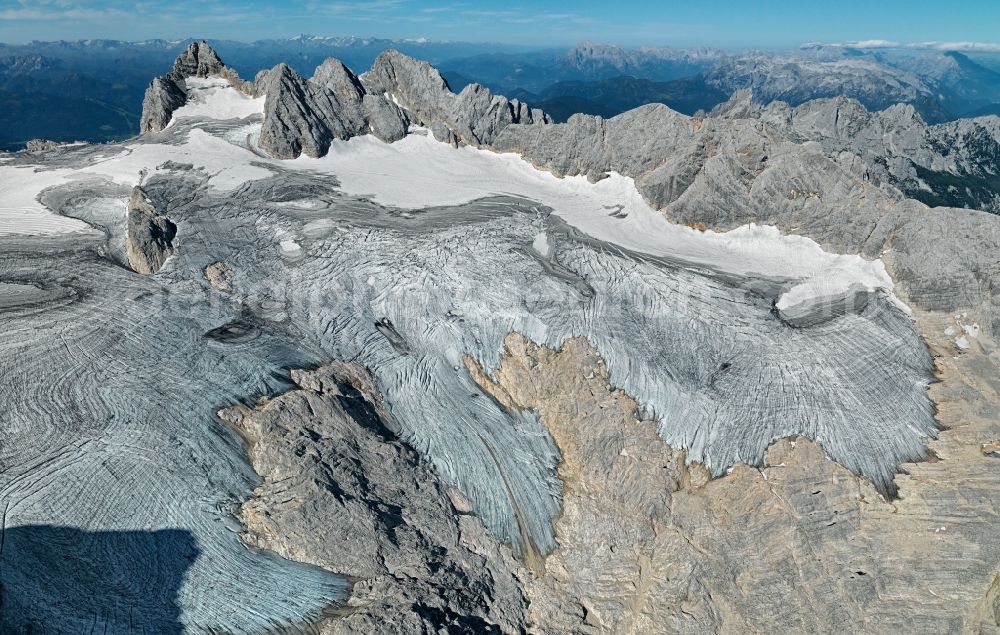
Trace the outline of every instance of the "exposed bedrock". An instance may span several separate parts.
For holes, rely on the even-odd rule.
[[[191,43],[176,59],[172,71],[172,75],[179,78],[188,77],[199,77],[204,78],[214,75],[222,75],[228,69],[211,46],[204,41]]]
[[[140,125],[140,132],[156,132],[164,129],[170,122],[173,112],[184,105],[187,99],[186,87],[182,79],[175,79],[169,76],[153,78],[144,95]]]
[[[224,293],[232,293],[233,289],[232,284],[235,273],[223,262],[214,262],[207,266],[203,270],[203,274],[207,281],[217,290]]]
[[[1000,119],[993,117],[965,118],[942,124],[928,125],[910,104],[897,104],[878,112],[869,111],[861,103],[846,97],[813,100],[793,108],[781,101],[762,105],[754,101],[749,91],[739,91],[727,102],[716,108],[711,115],[729,119],[757,119],[801,142],[814,141],[831,157],[846,153],[856,160],[856,170],[865,181],[877,184],[885,182],[898,188],[911,197],[931,205],[973,208],[1000,214],[1000,194],[996,172],[997,157],[1000,152]]]
[[[265,478],[241,509],[247,542],[276,552],[288,558],[318,565],[355,581],[350,600],[323,629],[323,633],[438,633],[441,628],[454,633],[523,633],[525,604],[515,572],[519,567],[508,548],[502,547],[477,517],[467,515],[469,505],[460,492],[445,485],[421,462],[419,454],[398,440],[384,423],[388,416],[372,377],[358,366],[336,362],[311,371],[291,371],[296,388],[250,407],[241,405],[221,410],[219,416],[246,437],[252,467]]]
[[[173,252],[173,240],[176,234],[176,225],[167,217],[158,213],[142,188],[137,185],[133,190],[129,201],[126,219],[126,253],[129,265],[139,274],[153,274],[160,270],[166,260]]]
[[[489,377],[472,363],[476,380],[507,407],[535,409],[562,453],[559,474],[564,484],[562,513],[555,525],[559,547],[545,560],[545,574],[526,581],[529,621],[538,633],[718,633],[755,632],[878,633],[997,632],[1000,526],[992,520],[1000,494],[992,443],[1000,434],[1000,401],[995,378],[1000,355],[990,338],[980,340],[976,351],[957,358],[944,332],[951,315],[921,314],[917,317],[933,348],[942,382],[931,387],[945,431],[930,445],[941,461],[906,465],[907,474],[896,477],[901,497],[890,504],[866,482],[826,457],[817,444],[805,438],[784,438],[771,445],[758,468],[738,463],[728,474],[712,481],[704,469],[656,435],[656,422],[635,419],[636,401],[612,384],[606,364],[583,338],[568,339],[559,349],[538,346],[517,333],[506,338],[503,362]]]
[[[369,94],[355,75],[338,60],[329,59],[316,70],[312,80],[307,80],[283,63],[257,78],[257,90],[262,94],[266,94],[263,123],[260,138],[261,147],[277,158],[293,159],[303,153],[311,157],[325,156],[333,139],[346,139],[369,133],[388,143],[405,137],[408,121],[401,109],[382,95]]]
[[[371,69],[361,77],[371,92],[388,94],[410,114],[415,122],[429,127],[435,125],[447,127],[458,140],[477,146],[489,145],[503,129],[512,124],[534,125],[551,123],[548,117],[541,109],[533,109],[518,100],[509,100],[476,83],[468,85],[457,95],[453,93],[447,83],[430,64],[409,57],[393,50],[388,50],[379,55]]]
[[[325,155],[333,139],[346,139],[369,133],[386,142],[392,142],[404,137],[411,122],[432,127],[438,139],[486,146],[507,126],[514,123],[532,124],[549,122],[547,116],[539,109],[531,109],[521,102],[494,95],[487,89],[477,84],[470,85],[457,95],[453,94],[445,81],[432,66],[392,51],[387,51],[380,55],[371,69],[359,78],[341,62],[331,58],[318,68],[312,78],[307,80],[284,64],[259,75],[256,81],[257,94],[267,94],[260,146],[277,158],[295,158],[301,153],[315,157]]]
[[[436,70],[428,64],[390,50],[380,54],[371,69],[360,78],[339,60],[328,58],[308,80],[284,63],[258,74],[253,82],[246,82],[221,61],[213,49],[204,42],[191,44],[177,59],[171,72],[152,81],[144,98],[140,132],[156,132],[167,126],[174,111],[187,101],[185,78],[215,76],[226,78],[237,89],[249,94],[266,96],[260,147],[276,158],[291,159],[303,154],[314,157],[325,156],[334,138],[342,140],[369,133],[386,142],[392,142],[402,138],[411,122],[434,128],[437,138],[479,146],[488,145],[510,124],[546,124],[551,121],[542,111],[493,93],[479,84],[471,84],[456,96]]]
[[[38,138],[29,140],[25,143],[25,147],[24,151],[30,154],[39,154],[60,147],[66,143]]]

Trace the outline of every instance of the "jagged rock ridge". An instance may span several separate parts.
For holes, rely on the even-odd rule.
[[[393,142],[405,136],[408,123],[406,115],[394,104],[382,95],[371,94],[353,72],[337,60],[329,59],[317,69],[312,79],[307,80],[284,63],[259,76],[255,84],[258,92],[266,95],[260,145],[275,157],[289,159],[305,154],[313,157],[324,156],[334,138],[342,140],[369,133],[386,142]]]
[[[346,139],[369,132],[383,141],[392,142],[404,137],[410,122],[430,127],[437,139],[453,143],[466,143],[478,146],[490,144],[505,127],[512,124],[548,123],[549,119],[542,111],[492,93],[478,84],[469,85],[458,95],[452,93],[446,81],[428,64],[390,50],[380,54],[371,70],[359,77],[338,60],[328,59],[308,81],[284,64],[259,75],[255,84],[258,94],[267,94],[260,146],[278,158],[293,158],[302,153],[315,157],[325,155],[332,139]]]
[[[545,124],[551,121],[540,109],[533,109],[521,102],[496,95],[479,84],[471,84],[456,96],[437,71],[428,64],[390,50],[379,55],[370,71],[359,77],[340,61],[330,58],[307,80],[285,63],[259,73],[253,82],[246,82],[221,61],[213,49],[204,42],[192,43],[177,60],[171,73],[153,80],[144,98],[141,132],[161,131],[169,122],[174,111],[187,102],[185,77],[223,76],[238,90],[255,96],[266,95],[259,146],[277,158],[291,159],[303,154],[314,157],[324,156],[334,138],[342,140],[369,133],[386,142],[402,139],[411,123],[429,126],[438,140],[487,147],[505,127],[514,124]]]
[[[783,102],[772,102],[764,106],[754,100],[749,91],[739,91],[727,102],[717,107],[712,115],[727,118],[754,118],[778,129],[794,140],[820,142],[824,152],[832,156],[845,152],[860,157],[863,163],[859,168],[864,179],[877,183],[884,181],[898,188],[906,195],[930,205],[973,208],[1000,214],[1000,117],[988,116],[928,125],[912,105],[897,104],[873,113],[856,100],[845,97],[813,100],[793,108]]]

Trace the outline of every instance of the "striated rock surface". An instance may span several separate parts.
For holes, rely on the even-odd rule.
[[[387,411],[370,375],[357,365],[333,363],[311,371],[291,371],[297,388],[269,399],[263,397],[254,407],[236,406],[222,410],[218,415],[246,438],[251,464],[265,479],[242,508],[241,517],[246,526],[245,541],[295,560],[314,564],[355,580],[351,597],[339,616],[322,626],[322,633],[437,633],[442,628],[455,633],[523,633],[525,602],[515,572],[520,566],[473,515],[463,495],[445,485],[422,464],[416,452],[398,440],[386,426]]]
[[[873,113],[856,100],[846,97],[813,100],[793,108],[783,102],[772,102],[762,107],[746,90],[715,109],[712,115],[727,118],[755,118],[780,130],[798,142],[817,141],[829,156],[836,157],[844,152],[861,158],[856,170],[863,179],[875,184],[886,182],[899,189],[906,195],[930,205],[973,208],[1000,214],[1000,174],[997,163],[1000,152],[1000,118],[989,116],[928,125],[911,104],[896,104]]]
[[[447,129],[455,139],[474,146],[490,145],[503,129],[512,124],[534,125],[551,123],[549,119],[541,109],[533,109],[518,100],[495,95],[488,89],[476,83],[467,86],[456,96],[435,68],[426,62],[416,60],[393,50],[381,53],[369,71],[361,77],[371,92],[386,94],[407,111],[417,124],[438,128],[434,135],[440,139],[445,136],[443,129]]]
[[[176,234],[176,226],[170,219],[158,213],[142,188],[137,185],[133,190],[129,201],[126,220],[126,253],[129,264],[136,273],[151,274],[160,270],[166,260],[173,252],[173,240]]]
[[[886,502],[868,484],[827,458],[817,444],[801,437],[774,442],[762,467],[737,466],[727,475],[711,481],[703,468],[661,441],[652,422],[635,419],[636,402],[611,384],[606,366],[585,339],[570,339],[558,350],[538,346],[515,333],[507,338],[504,360],[490,378],[472,364],[472,375],[505,405],[536,410],[562,452],[563,511],[556,525],[559,548],[546,559],[544,574],[527,582],[529,618],[537,633],[838,632],[877,633],[996,632],[1000,626],[996,607],[1000,528],[991,520],[1000,494],[991,475],[996,465],[988,450],[1000,431],[1000,394],[986,377],[997,371],[1000,354],[991,339],[978,339],[975,352],[956,358],[942,328],[953,321],[950,315],[922,313],[918,319],[934,350],[942,382],[932,388],[945,431],[930,446],[941,460],[907,466],[908,475],[899,476],[900,499]]]
[[[337,60],[329,59],[316,70],[312,80],[307,80],[283,63],[257,78],[256,88],[259,94],[266,94],[260,146],[275,157],[289,159],[304,154],[313,157],[325,156],[333,139],[343,140],[369,133],[386,142],[392,142],[405,137],[408,121],[402,110],[382,96],[369,94],[357,77],[347,67]]]

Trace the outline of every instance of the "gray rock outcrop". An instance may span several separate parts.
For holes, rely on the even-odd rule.
[[[781,101],[761,105],[746,91],[741,91],[713,111],[712,116],[729,119],[750,118],[759,120],[781,131],[797,142],[816,141],[831,158],[844,153],[860,158],[855,171],[865,180],[876,184],[886,182],[899,189],[907,196],[933,206],[963,207],[1000,213],[1000,118],[988,116],[928,125],[911,104],[896,104],[878,112],[871,112],[856,100],[846,97],[813,100],[793,108]]]
[[[467,502],[422,465],[418,453],[399,441],[385,425],[387,415],[372,377],[357,365],[335,362],[312,371],[293,370],[290,375],[298,387],[251,407],[240,405],[222,410],[219,415],[246,438],[251,462],[264,481],[243,506],[241,516],[247,528],[246,541],[292,559],[315,564],[357,580],[343,616],[324,625],[323,633],[435,633],[450,623],[449,632],[523,633],[525,604],[515,573],[519,566],[507,549],[501,547],[476,517],[468,514]]]
[[[145,92],[140,123],[140,133],[155,132],[164,129],[170,122],[173,112],[184,105],[187,99],[186,88],[182,79],[177,79],[167,76],[154,78]]]
[[[531,108],[522,102],[494,94],[488,89],[476,83],[468,85],[458,95],[454,94],[439,72],[426,62],[416,60],[393,50],[381,53],[369,71],[362,76],[362,80],[371,92],[389,95],[410,114],[414,122],[428,127],[447,128],[456,139],[470,145],[483,146],[490,145],[503,129],[512,124],[534,125],[551,123],[549,117],[542,110]],[[442,138],[437,131],[434,136]]]
[[[129,201],[126,222],[126,251],[128,262],[133,270],[141,274],[153,274],[160,270],[166,260],[173,252],[173,240],[176,234],[176,225],[165,216],[158,214],[142,187],[136,186],[133,190]]]
[[[267,95],[260,144],[265,151],[278,158],[294,158],[303,153],[314,157],[323,156],[334,139],[346,139],[369,133],[386,142],[393,142],[404,137],[410,122],[429,127],[437,139],[456,144],[460,142],[478,146],[488,146],[506,126],[513,124],[549,123],[548,117],[541,111],[516,100],[508,100],[477,84],[469,85],[456,96],[438,72],[428,64],[393,51],[386,51],[377,58],[371,70],[359,77],[337,59],[328,59],[308,81],[285,64],[257,76],[255,93]]]
[[[187,77],[208,77],[213,75],[222,76],[228,69],[211,46],[204,41],[191,43],[176,59],[171,74],[176,77],[182,78]]]
[[[46,139],[31,139],[25,143],[25,152],[30,154],[43,152],[57,148],[64,144],[63,143]]]
[[[206,280],[217,290],[224,293],[233,293],[232,283],[235,273],[223,262],[214,262],[204,268],[203,273]]]
[[[312,79],[307,80],[284,63],[259,76],[255,84],[257,93],[266,95],[260,146],[274,157],[287,159],[294,158],[303,153],[313,157],[325,156],[333,139],[343,140],[369,133],[386,142],[396,141],[405,136],[409,121],[402,110],[383,96],[370,94],[355,74],[342,63],[332,58],[325,61],[316,71]]]
[[[393,142],[404,137],[411,123],[430,127],[436,139],[455,144],[461,143],[488,147],[506,127],[515,124],[530,125],[551,123],[546,114],[519,101],[505,98],[478,84],[469,84],[456,96],[433,66],[392,50],[382,53],[367,73],[359,77],[338,59],[328,58],[308,80],[285,63],[258,74],[253,82],[244,81],[204,42],[191,44],[177,59],[171,72],[152,81],[144,97],[141,132],[160,131],[169,124],[173,112],[187,102],[186,78],[216,76],[225,78],[237,89],[247,94],[265,97],[264,115],[259,144],[262,149],[276,158],[291,159],[303,154],[313,157],[325,156],[333,139],[343,140],[370,133],[382,141]]]

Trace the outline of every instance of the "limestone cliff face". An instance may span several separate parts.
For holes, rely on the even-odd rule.
[[[176,59],[171,74],[177,77],[206,77],[223,74],[227,68],[212,47],[204,41],[191,43]]]
[[[143,105],[140,123],[140,133],[154,132],[164,129],[169,123],[173,112],[185,104],[187,98],[186,89],[182,79],[175,79],[168,76],[154,78],[147,89],[143,101]]]
[[[128,205],[126,224],[126,253],[129,265],[139,274],[153,274],[160,270],[166,260],[173,252],[173,240],[176,234],[176,227],[170,219],[158,213],[141,187],[137,186],[133,189]]]
[[[485,87],[474,83],[467,86],[456,96],[447,83],[431,65],[391,50],[382,53],[362,79],[372,92],[388,94],[412,115],[415,122],[430,127],[446,128],[458,141],[477,146],[488,146],[504,128],[512,124],[538,125],[551,122],[541,109],[532,109],[522,102],[495,95]]]
[[[263,149],[278,158],[294,158],[303,153],[314,158],[326,154],[333,139],[348,139],[358,135],[371,134],[383,141],[392,142],[404,137],[410,122],[430,127],[438,139],[454,143],[462,142],[478,146],[487,145],[509,124],[549,123],[543,111],[528,108],[524,103],[495,95],[478,84],[469,85],[458,95],[452,93],[446,82],[432,66],[393,51],[387,51],[379,56],[371,70],[359,77],[338,60],[328,59],[308,81],[286,65],[280,65],[257,77],[255,91],[267,95],[260,144]]]
[[[307,80],[283,63],[257,78],[256,91],[266,95],[260,145],[274,157],[289,159],[305,154],[314,157],[325,156],[333,139],[342,140],[369,133],[386,142],[396,141],[405,136],[408,120],[402,110],[383,96],[370,94],[354,73],[338,60],[329,59],[315,71],[312,80]]]

